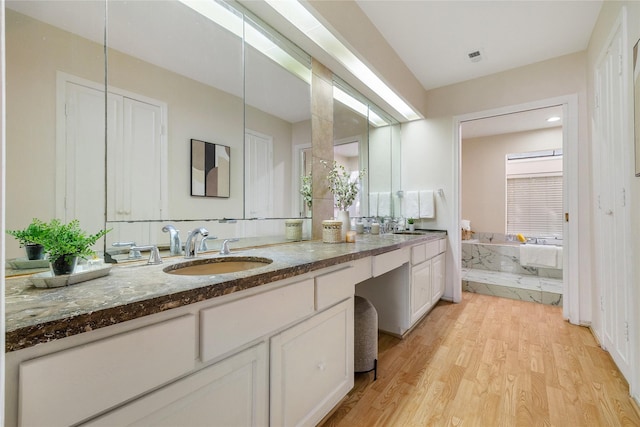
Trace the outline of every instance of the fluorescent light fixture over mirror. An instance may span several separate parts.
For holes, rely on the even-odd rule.
[[[301,63],[267,37],[258,29],[252,26],[250,22],[246,21],[246,25],[243,33],[243,18],[241,12],[235,12],[219,2],[210,0],[179,0],[185,5],[212,21],[226,29],[240,38],[244,36],[244,40],[260,52],[284,68],[304,81],[310,84],[311,80],[311,71],[308,67]]]
[[[368,118],[369,122],[376,127],[384,126],[389,124],[373,111],[370,110],[368,106],[357,100],[350,95],[334,85],[333,88],[333,98],[364,117]]]
[[[355,76],[380,96],[399,113],[409,121],[421,118],[418,114],[359,59],[324,26],[303,6],[296,0],[265,0],[270,6],[330,55],[344,66]]]

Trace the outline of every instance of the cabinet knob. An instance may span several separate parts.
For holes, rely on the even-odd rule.
[[[324,371],[326,367],[325,363],[320,363],[319,365],[318,363],[318,368],[320,371]]]

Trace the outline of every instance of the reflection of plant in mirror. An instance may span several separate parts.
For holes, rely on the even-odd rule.
[[[342,211],[346,211],[354,202],[359,190],[359,181],[366,173],[365,169],[359,171],[357,177],[353,180],[351,180],[351,173],[347,172],[343,165],[339,165],[335,160],[331,169],[327,161],[321,161],[325,168],[330,168],[328,179],[329,189],[334,196],[335,206]]]
[[[310,172],[309,174],[301,176],[301,187],[300,194],[302,195],[304,203],[310,210],[312,206],[312,175]]]
[[[45,233],[45,225],[40,219],[34,218],[32,222],[25,229],[19,230],[7,230],[8,234],[16,238],[21,246],[24,246],[30,244],[41,244],[41,241]]]

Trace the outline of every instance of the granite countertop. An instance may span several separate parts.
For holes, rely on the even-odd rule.
[[[6,353],[61,338],[74,335],[178,307],[266,284],[353,260],[386,252],[419,242],[443,238],[446,232],[429,232],[423,234],[405,235],[401,234],[367,235],[358,235],[356,243],[344,243],[330,244],[319,241],[306,241],[232,251],[231,255],[247,257],[262,257],[272,259],[272,263],[252,270],[208,276],[186,276],[167,274],[162,270],[173,264],[185,262],[184,257],[165,258],[162,265],[147,265],[143,263],[131,263],[113,266],[108,276],[65,287],[45,289],[35,287],[27,276],[6,278],[5,307],[6,319]],[[207,252],[201,258],[218,257],[217,252]]]

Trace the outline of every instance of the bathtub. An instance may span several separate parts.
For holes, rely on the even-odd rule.
[[[520,264],[520,243],[494,239],[477,238],[462,241],[462,286],[465,291],[554,305],[562,305],[562,292],[563,286],[561,269],[524,266]]]

